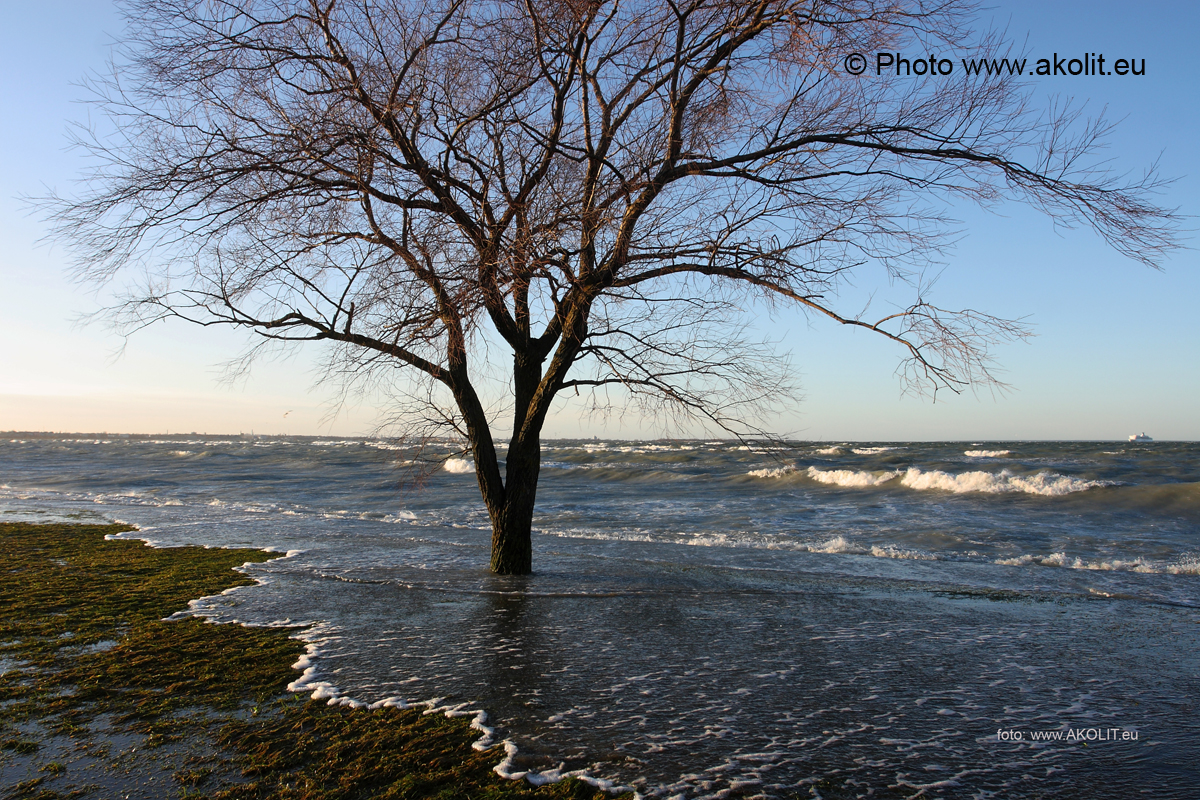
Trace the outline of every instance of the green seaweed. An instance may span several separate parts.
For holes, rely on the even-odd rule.
[[[147,547],[139,541],[105,539],[110,535],[134,529],[121,525],[0,523],[0,547],[6,558],[0,570],[0,686],[0,759],[42,759],[31,767],[32,778],[13,784],[4,797],[87,797],[96,786],[76,787],[70,779],[97,777],[63,758],[61,745],[49,746],[53,737],[68,737],[96,763],[122,764],[104,779],[110,782],[140,770],[165,770],[180,796],[215,800],[395,798],[514,798],[572,800],[606,797],[592,786],[574,779],[536,789],[523,781],[503,781],[491,770],[501,754],[470,748],[475,735],[466,720],[412,710],[333,707],[285,693],[286,684],[296,676],[290,665],[304,652],[294,629],[207,624],[197,618],[163,621],[195,598],[254,582],[231,568],[279,556],[258,550]],[[138,744],[124,749],[129,736]]]

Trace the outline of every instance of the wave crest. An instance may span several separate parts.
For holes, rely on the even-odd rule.
[[[748,475],[752,477],[763,478],[779,478],[796,472],[796,468],[791,466],[786,466],[775,468],[766,468],[749,471]]]
[[[994,563],[1007,566],[1022,566],[1037,565],[1081,570],[1104,571],[1118,571],[1159,574],[1190,575],[1200,575],[1200,560],[1185,557],[1175,564],[1158,564],[1142,558],[1087,561],[1078,557],[1073,558],[1062,552],[1045,555],[1023,555],[1011,558],[997,559]]]
[[[955,493],[1024,493],[1045,496],[1059,496],[1098,487],[1114,485],[1108,481],[1089,480],[1048,472],[1040,472],[1033,475],[1018,475],[1006,469],[998,473],[975,471],[953,474],[937,470],[925,471],[911,466],[900,481],[903,486],[918,490],[940,490]]]
[[[848,539],[844,536],[838,535],[825,542],[817,544],[810,544],[802,548],[815,553],[869,555],[876,557],[903,560],[940,560],[937,555],[916,550],[903,548],[892,545],[870,545],[860,544]]]
[[[876,486],[892,480],[901,475],[899,471],[876,472],[849,470],[822,470],[815,467],[808,467],[807,472],[808,477],[822,483],[850,487],[861,487]]]
[[[975,458],[995,458],[1005,456],[1010,454],[1011,450],[969,450],[964,452],[964,456]]]
[[[454,474],[466,474],[474,471],[474,464],[470,459],[451,458],[442,463],[442,467],[446,472]]]
[[[809,466],[806,473],[810,479],[826,484],[848,487],[875,487],[899,478],[901,486],[918,491],[936,490],[954,493],[1022,493],[1046,496],[1058,496],[1114,484],[1108,481],[1082,479],[1050,472],[1040,472],[1033,475],[1018,475],[1006,469],[998,473],[974,471],[955,474],[937,470],[923,470],[915,466],[902,471],[824,470]]]

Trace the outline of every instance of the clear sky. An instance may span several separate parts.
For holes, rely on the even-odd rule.
[[[1200,439],[1200,250],[1176,252],[1159,273],[1121,258],[1088,230],[1058,231],[1047,218],[1018,205],[1006,205],[993,212],[957,209],[965,234],[951,255],[932,298],[945,307],[972,307],[1001,316],[1027,317],[1038,335],[1028,343],[1003,346],[998,352],[1011,393],[926,400],[902,396],[893,373],[900,354],[883,339],[791,313],[763,323],[765,333],[781,341],[800,371],[806,399],[793,412],[771,423],[776,430],[816,440],[1005,439],[1117,439],[1143,430],[1158,439]],[[100,325],[78,326],[77,317],[102,305],[103,293],[70,282],[63,248],[37,244],[46,228],[17,197],[69,189],[82,163],[66,146],[67,121],[87,119],[77,80],[104,67],[109,45],[122,29],[116,11],[103,1],[45,0],[6,8],[6,46],[0,52],[4,81],[0,88],[0,337],[0,430],[334,434],[370,433],[378,410],[370,400],[339,408],[334,390],[317,385],[310,357],[260,364],[248,379],[231,386],[220,383],[221,363],[240,352],[244,340],[230,332],[159,325],[124,342]],[[1156,160],[1162,173],[1179,179],[1160,200],[1194,217],[1200,210],[1200,66],[1195,61],[1194,37],[1200,30],[1200,5],[1193,2],[1057,2],[1022,0],[997,3],[979,16],[982,23],[1005,29],[1034,56],[1094,53],[1147,59],[1145,77],[1050,77],[1037,84],[1037,97],[1066,96],[1122,121],[1106,153],[1120,170],[1136,174]],[[635,436],[658,433],[632,419],[591,421],[569,411],[556,415],[546,428],[549,436]]]

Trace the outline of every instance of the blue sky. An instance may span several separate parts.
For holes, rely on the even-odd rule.
[[[795,410],[770,423],[776,430],[816,440],[1003,439],[1116,439],[1143,430],[1159,439],[1200,439],[1200,274],[1197,249],[1179,251],[1157,272],[1123,259],[1088,230],[1058,231],[1048,219],[1016,204],[989,211],[956,209],[965,234],[949,257],[933,298],[945,307],[973,307],[1002,316],[1026,317],[1038,335],[1028,343],[1002,346],[997,353],[1012,392],[944,397],[937,402],[902,396],[893,373],[900,353],[879,338],[792,313],[764,322],[764,333],[781,341],[800,371],[805,399]],[[5,154],[0,180],[0,336],[0,430],[238,432],[353,435],[370,432],[377,410],[369,400],[337,408],[335,391],[318,385],[309,355],[259,365],[249,378],[231,387],[219,382],[221,363],[240,352],[242,340],[232,333],[160,325],[124,343],[102,326],[79,326],[74,320],[103,303],[103,293],[71,283],[63,249],[38,244],[45,226],[24,209],[17,195],[69,189],[82,161],[66,148],[67,121],[87,119],[77,81],[104,66],[108,45],[122,28],[116,13],[106,2],[47,1],[6,10],[7,43],[0,56],[6,81],[0,88],[0,146]],[[1139,77],[1057,77],[1036,84],[1037,97],[1066,96],[1121,121],[1106,153],[1118,169],[1136,174],[1156,160],[1163,175],[1179,178],[1160,200],[1194,217],[1200,192],[1200,96],[1193,38],[1200,29],[1200,3],[1001,2],[980,14],[981,22],[1005,29],[1034,56],[1092,53],[1146,59],[1147,75]],[[567,409],[550,420],[547,435],[632,437],[660,432],[634,419],[590,421]]]

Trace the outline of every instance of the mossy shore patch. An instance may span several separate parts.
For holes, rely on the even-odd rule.
[[[575,799],[607,797],[587,784],[572,780],[539,788],[498,778],[491,769],[502,757],[498,751],[474,752],[467,721],[406,709],[355,710],[308,701],[284,692],[303,647],[286,629],[206,624],[200,620],[161,621],[195,598],[254,582],[231,568],[279,556],[264,551],[187,548],[153,549],[138,541],[106,540],[104,536],[133,529],[119,525],[40,525],[6,522],[0,531],[0,798],[110,797],[322,800],[338,798],[510,798]]]

